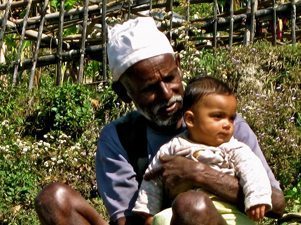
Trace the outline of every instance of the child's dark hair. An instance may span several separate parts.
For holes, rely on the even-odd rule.
[[[225,83],[224,82],[213,77],[207,76],[197,76],[199,77],[192,78],[189,82],[185,90],[183,101],[183,110],[184,112],[192,107],[198,100],[207,95],[212,94],[230,95],[234,95],[234,93],[232,89]]]

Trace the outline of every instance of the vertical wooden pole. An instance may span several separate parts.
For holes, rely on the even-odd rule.
[[[277,17],[276,4],[276,0],[273,0],[273,19],[272,34],[272,43],[275,47],[276,43],[277,35],[276,36],[277,30]]]
[[[153,0],[150,0],[149,7],[149,16],[152,16]]]
[[[169,34],[169,39],[171,43],[172,39],[172,33],[173,23],[172,25],[173,21],[173,0],[169,0],[169,4],[168,9],[169,7],[168,11],[169,10],[171,14],[170,15],[170,19]]]
[[[292,7],[291,16],[291,28],[292,44],[295,45],[296,43],[296,2],[297,1],[293,0],[291,2]]]
[[[250,41],[250,29],[248,21],[246,24],[244,38],[244,43],[245,45],[249,45]],[[247,7],[246,11],[247,15],[249,15],[251,11],[251,3],[250,1],[252,0],[248,0],[247,3]]]
[[[63,33],[64,19],[65,9],[64,4],[65,6],[65,0],[61,0],[60,2],[60,6],[59,23],[58,38],[57,55],[58,60],[57,65],[57,72],[56,81],[56,85],[59,86],[62,84],[62,51]]]
[[[128,0],[127,3],[128,1],[128,14],[127,19],[130,19],[131,11],[131,7],[133,3],[132,0]]]
[[[233,9],[233,0],[230,0],[230,21],[229,36],[229,47],[231,50],[233,43],[233,25],[234,21],[233,14],[234,14]]]
[[[2,22],[0,33],[0,49],[2,49],[3,41],[4,34],[6,29],[7,20],[8,20],[9,13],[11,6],[12,0],[9,0],[8,2],[7,0],[6,7],[4,15]]]
[[[84,17],[82,26],[83,26],[81,41],[80,56],[80,64],[78,78],[77,82],[80,83],[82,83],[83,78],[84,66],[85,48],[86,37],[87,31],[88,12],[88,10],[89,0],[85,0],[84,3]]]
[[[217,0],[214,0],[214,25],[213,40],[213,47],[216,48],[217,46],[217,21],[218,23],[217,19],[218,20],[217,16],[218,4]]]
[[[190,20],[190,0],[187,0],[186,14],[186,19],[188,23]]]
[[[30,11],[32,3],[32,0],[29,0],[27,6],[25,15],[23,19],[23,23],[21,35],[19,44],[17,54],[17,58],[16,63],[14,68],[13,79],[13,85],[14,87],[17,83],[18,75],[18,71],[21,59],[20,61],[20,59],[22,51],[23,42],[24,40],[25,34],[28,18]]]
[[[190,21],[190,0],[185,0],[187,1],[186,4],[187,4],[186,7],[186,23],[187,23],[185,31],[185,36],[188,37],[189,37],[189,33]]]
[[[257,0],[251,0],[251,11],[250,26],[250,42],[253,43],[254,41],[255,31],[256,21],[255,14],[257,10]]]
[[[29,90],[32,90],[33,88],[33,84],[34,80],[35,72],[38,56],[41,39],[42,34],[44,25],[46,12],[48,5],[49,0],[45,0],[43,4],[43,6],[40,11],[41,17],[38,33],[37,41],[35,50],[33,60],[30,77],[29,84]]]
[[[107,45],[106,47],[107,41],[107,27],[105,18],[106,18],[106,9],[107,2],[106,0],[102,0],[102,74],[104,81],[106,81],[108,80],[107,73]]]

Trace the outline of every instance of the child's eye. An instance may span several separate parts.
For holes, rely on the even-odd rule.
[[[219,119],[223,117],[223,115],[218,113],[219,114],[212,114],[212,117],[215,118]]]
[[[234,121],[236,117],[236,114],[230,117],[231,122],[232,121]]]

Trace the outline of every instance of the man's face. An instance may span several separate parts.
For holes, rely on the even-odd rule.
[[[127,70],[120,80],[126,89],[130,97],[139,111],[149,120],[160,126],[171,126],[177,124],[181,118],[181,114],[183,90],[182,81],[178,63],[171,54],[164,54],[143,60],[135,64]]]

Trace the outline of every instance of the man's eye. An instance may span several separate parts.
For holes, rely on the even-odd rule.
[[[165,77],[164,79],[164,83],[168,83],[173,82],[173,81],[175,78],[175,76],[170,76],[172,75]]]
[[[145,93],[153,92],[155,89],[156,88],[155,85],[150,85],[142,89],[142,92]]]

